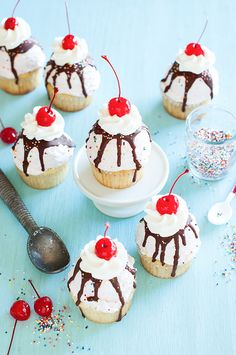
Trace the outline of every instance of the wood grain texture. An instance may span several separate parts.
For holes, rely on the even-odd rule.
[[[64,355],[81,353],[101,355],[157,355],[234,355],[236,351],[236,334],[235,319],[236,291],[235,280],[228,283],[218,275],[230,260],[219,245],[227,227],[212,227],[207,223],[206,214],[211,204],[224,197],[233,184],[235,169],[225,180],[211,184],[195,183],[188,177],[176,187],[176,192],[184,196],[198,220],[202,235],[202,248],[190,271],[176,280],[159,280],[146,273],[140,265],[134,240],[137,222],[143,215],[121,220],[109,218],[111,225],[110,234],[120,239],[135,258],[138,271],[137,290],[132,307],[123,321],[112,325],[97,325],[84,320],[74,305],[66,289],[65,280],[67,271],[59,275],[49,276],[42,274],[32,267],[26,253],[26,233],[0,200],[0,314],[0,354],[6,354],[13,322],[8,313],[11,303],[18,296],[26,298],[33,303],[33,292],[26,281],[31,277],[41,293],[51,296],[57,308],[63,305],[69,306],[73,324],[66,319],[65,332],[59,335],[55,348],[49,344],[50,333],[43,335],[38,345],[38,334],[34,334],[35,315],[26,323],[18,324],[11,355],[50,354]],[[78,33],[85,38],[102,74],[102,85],[92,105],[82,112],[63,114],[66,121],[66,130],[73,138],[79,148],[83,143],[101,105],[116,94],[116,83],[110,68],[100,58],[100,54],[108,55],[119,73],[122,85],[122,93],[138,106],[145,122],[150,128],[154,139],[168,154],[170,162],[170,178],[164,190],[168,190],[172,179],[184,167],[184,122],[172,118],[163,111],[159,89],[159,81],[178,50],[187,43],[196,40],[208,15],[209,23],[203,42],[215,52],[220,76],[220,94],[215,101],[217,105],[221,105],[235,111],[236,88],[235,84],[236,32],[235,22],[236,4],[233,0],[191,0],[164,0],[118,0],[82,1],[70,0],[71,27],[73,32]],[[82,246],[102,232],[108,217],[97,211],[93,204],[80,193],[75,184],[71,172],[63,184],[49,191],[36,191],[24,185],[18,176],[12,162],[9,147],[0,143],[0,165],[15,186],[38,223],[55,229],[67,244],[72,261],[76,260]],[[53,37],[67,32],[63,0],[36,1],[24,0],[19,6],[17,14],[23,17],[31,24],[33,35],[40,40],[49,58]],[[16,97],[0,92],[0,114],[6,125],[12,125],[18,129],[25,113],[32,110],[33,106],[48,102],[43,82],[36,91],[21,97]],[[14,1],[1,1],[1,17],[9,16]],[[72,342],[70,347],[67,343],[68,339]]]

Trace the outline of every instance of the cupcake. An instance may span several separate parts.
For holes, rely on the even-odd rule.
[[[189,211],[186,203],[180,196],[172,194],[173,187],[168,195],[161,195],[153,197],[151,201],[147,204],[145,209],[146,215],[140,220],[137,231],[136,240],[142,264],[145,269],[151,274],[157,277],[164,278],[173,278],[182,274],[188,270],[194,258],[197,253],[201,243],[199,237],[199,229],[197,225],[195,217]],[[187,172],[187,170],[180,176]]]
[[[127,252],[123,245],[117,240],[112,240],[105,234],[108,228],[108,224],[103,237],[100,235],[94,240],[85,245],[75,266],[70,272],[68,278],[68,288],[76,305],[80,310],[83,316],[92,321],[99,323],[110,323],[121,320],[128,311],[131,305],[132,299],[136,286],[136,270],[133,266],[134,260]]]
[[[37,189],[45,189],[53,187],[57,185],[63,181],[68,170],[68,162],[73,154],[74,149],[74,145],[70,137],[64,133],[64,119],[57,111],[51,108],[52,100],[49,107],[42,107],[38,106],[33,108],[33,113],[27,113],[21,125],[23,129],[22,130],[13,146],[12,151],[14,161],[17,170],[23,181],[30,186]]]
[[[218,92],[218,73],[214,67],[215,59],[215,55],[208,48],[197,43],[190,43],[184,50],[180,50],[175,61],[168,71],[164,79],[161,80],[161,90],[163,98],[163,105],[167,112],[173,116],[180,119],[186,119],[189,113],[196,108],[209,103]]]
[[[31,30],[29,24],[23,19],[19,17],[12,17],[2,20],[0,27],[0,88],[8,93],[18,95],[27,93],[35,89],[39,85],[41,77],[41,68],[43,67],[45,60],[45,56],[42,49],[36,40],[31,37]]]
[[[109,188],[119,189],[128,187],[139,181],[143,175],[144,167],[147,163],[151,152],[151,141],[149,132],[147,126],[143,124],[141,116],[136,106],[131,103],[120,95],[120,84],[116,73],[111,65],[118,81],[119,93],[118,97],[112,99],[100,110],[98,119],[90,131],[86,143],[86,147],[87,155],[91,165],[93,173],[98,182]],[[106,56],[102,57],[110,63]]]

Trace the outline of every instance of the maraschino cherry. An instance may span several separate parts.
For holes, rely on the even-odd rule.
[[[0,123],[2,127],[2,130],[0,132],[0,137],[3,142],[7,144],[12,144],[16,141],[17,137],[17,133],[15,129],[11,127],[4,127],[3,123],[0,117]]]
[[[193,55],[198,56],[203,55],[205,54],[200,44],[199,43],[206,29],[208,23],[208,19],[206,19],[206,21],[204,25],[204,27],[199,37],[197,42],[195,43],[190,43],[186,46],[185,53],[189,56]]]
[[[21,0],[18,0],[15,5],[12,13],[12,17],[7,18],[7,20],[5,22],[4,26],[5,30],[15,30],[16,25],[18,25],[16,18],[14,18],[14,15],[16,8],[18,5],[20,1]]]
[[[109,101],[108,106],[109,113],[111,116],[116,115],[119,117],[121,117],[125,115],[130,113],[131,108],[131,104],[130,103],[126,98],[122,97],[121,96],[121,91],[120,82],[117,74],[113,66],[107,56],[103,55],[102,58],[108,62],[112,69],[116,77],[118,85],[118,97],[114,98],[113,98]]]
[[[104,237],[100,239],[96,242],[95,248],[95,252],[98,257],[102,259],[104,259],[108,261],[114,256],[116,255],[117,251],[117,247],[115,243],[108,238],[106,236],[107,230],[108,230],[110,226],[109,223],[106,223],[105,226]]]
[[[31,313],[29,304],[23,300],[16,300],[18,301],[14,302],[10,309],[10,313],[11,315],[15,320],[10,343],[7,354],[8,355],[10,354],[10,352],[14,336],[17,323],[17,321],[25,321],[29,319]]]
[[[173,189],[178,180],[184,175],[188,173],[189,171],[189,169],[187,169],[177,177],[174,182],[172,186],[168,195],[165,195],[158,199],[156,205],[156,209],[161,215],[168,214],[176,214],[179,206],[179,201],[177,197],[172,194]]]
[[[38,298],[34,303],[34,309],[36,313],[42,317],[47,317],[51,316],[52,312],[53,306],[52,300],[47,296],[45,296],[41,297],[33,284],[32,280],[28,280],[35,292]]]
[[[45,127],[51,126],[53,122],[54,122],[56,118],[56,114],[54,113],[53,112],[51,108],[56,95],[57,94],[59,90],[55,86],[54,93],[54,94],[50,102],[49,106],[44,106],[40,108],[36,115],[36,120],[38,124],[39,125]]]
[[[66,15],[68,27],[69,34],[64,37],[62,41],[62,48],[66,50],[73,50],[74,48],[78,43],[75,39],[75,36],[71,34],[70,29],[70,25],[68,9],[67,3],[65,0]]]

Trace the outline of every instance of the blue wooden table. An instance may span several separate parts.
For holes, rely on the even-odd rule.
[[[144,271],[140,264],[134,240],[136,226],[142,214],[132,218],[120,220],[109,218],[111,225],[110,235],[120,239],[135,258],[138,270],[137,281],[137,290],[132,307],[122,322],[109,325],[97,325],[83,319],[73,303],[66,288],[67,271],[53,276],[42,274],[33,267],[28,258],[26,250],[26,233],[3,203],[0,200],[0,355],[6,354],[14,321],[9,315],[9,309],[13,301],[18,297],[26,299],[33,305],[33,291],[27,281],[31,277],[41,294],[53,298],[58,327],[44,334],[34,313],[28,322],[18,324],[11,355],[50,354],[64,355],[80,353],[102,355],[157,355],[236,355],[236,329],[235,325],[236,299],[236,264],[228,253],[228,238],[234,234],[235,212],[229,226],[213,227],[207,221],[206,216],[208,209],[214,201],[223,199],[233,185],[236,171],[235,167],[226,179],[213,183],[200,182],[188,177],[175,190],[187,200],[192,212],[196,215],[201,231],[202,245],[199,255],[188,273],[176,280],[162,280],[154,278]],[[220,74],[220,93],[214,102],[236,112],[235,102],[236,32],[235,22],[236,4],[233,0],[196,0],[162,1],[156,0],[82,1],[70,0],[71,30],[86,38],[91,52],[97,63],[102,76],[102,86],[92,105],[81,113],[65,114],[66,130],[77,144],[77,149],[82,145],[101,105],[116,94],[116,83],[110,69],[100,58],[100,54],[108,54],[117,69],[121,79],[123,94],[138,106],[145,122],[150,128],[153,138],[167,152],[170,163],[170,177],[164,191],[168,190],[174,177],[182,170],[185,164],[185,149],[184,140],[185,122],[174,119],[163,111],[159,89],[159,80],[179,49],[198,38],[207,15],[210,22],[202,42],[214,51],[217,59],[216,66]],[[89,200],[82,195],[76,186],[71,171],[65,182],[56,188],[46,191],[33,190],[22,183],[12,163],[10,147],[0,143],[0,166],[14,184],[38,223],[53,228],[62,236],[70,251],[72,262],[76,260],[83,245],[103,232],[107,217],[99,212]],[[40,40],[48,56],[51,51],[50,46],[55,36],[67,34],[63,0],[22,1],[17,11],[18,15],[24,17],[31,25],[34,36]],[[25,113],[32,111],[33,106],[48,103],[43,83],[36,91],[20,98],[0,92],[0,114],[6,125],[11,125],[18,129]],[[1,17],[10,16],[14,1],[1,1]]]

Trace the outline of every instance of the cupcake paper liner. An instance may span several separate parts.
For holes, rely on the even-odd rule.
[[[84,97],[78,97],[66,94],[60,94],[60,90],[53,101],[53,105],[62,111],[71,112],[79,111],[87,107],[92,101],[92,96]],[[54,93],[54,89],[52,85],[51,84],[47,84],[47,91],[50,99],[52,99]]]
[[[25,94],[32,91],[40,84],[41,76],[41,68],[39,68],[35,70],[21,75],[19,75],[19,79],[18,84],[16,84],[15,79],[9,79],[2,77],[0,77],[0,88],[8,93],[15,95],[18,95]]]
[[[29,186],[36,189],[48,189],[53,187],[59,184],[64,181],[65,178],[68,171],[68,163],[61,165],[58,167],[49,169],[41,174],[39,175],[32,175],[26,176],[22,171],[17,168],[18,173],[24,182]]]

